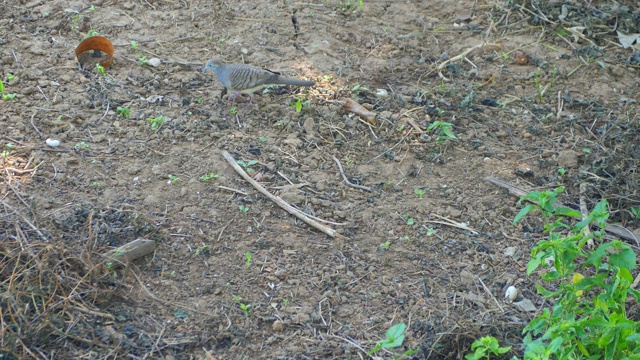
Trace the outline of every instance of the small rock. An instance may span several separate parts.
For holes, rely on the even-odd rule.
[[[24,95],[30,95],[36,92],[36,88],[34,87],[26,87],[20,92]]]
[[[161,64],[161,60],[157,58],[152,58],[148,60],[148,63],[150,66],[157,67]]]
[[[504,250],[503,255],[506,257],[513,257],[515,255],[516,251],[516,247],[508,247]]]
[[[578,156],[576,152],[572,150],[564,150],[559,153],[557,159],[558,165],[562,167],[571,168],[577,168],[578,164]]]
[[[513,304],[515,307],[522,311],[527,312],[535,312],[537,309],[532,302],[528,299],[524,299],[520,301]]]
[[[272,330],[277,332],[281,332],[285,330],[285,326],[283,322],[279,320],[275,320],[272,326]]]

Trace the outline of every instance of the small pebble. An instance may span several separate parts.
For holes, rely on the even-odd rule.
[[[46,142],[47,145],[53,147],[57,147],[62,143],[58,140],[52,139],[47,139]]]

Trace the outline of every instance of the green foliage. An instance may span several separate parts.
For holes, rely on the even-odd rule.
[[[149,60],[143,55],[141,55],[138,57],[138,61],[143,65],[147,65],[149,64]]]
[[[208,174],[206,174],[200,177],[200,180],[204,182],[206,182],[210,180],[214,179],[218,177],[218,175],[212,172]]]
[[[136,50],[138,46],[138,42],[134,40],[133,40],[129,43],[131,44],[131,48],[134,50]]]
[[[240,211],[244,213],[247,213],[249,211],[249,207],[243,206],[245,205],[240,205],[239,208]]]
[[[249,268],[251,264],[252,258],[252,254],[250,252],[246,252],[245,255],[246,260],[245,265],[246,268]]]
[[[414,190],[414,192],[417,196],[418,194],[419,199],[422,199],[425,192],[425,189],[419,188],[418,188]]]
[[[372,349],[366,354],[370,356],[381,349],[393,349],[402,346],[404,341],[405,337],[404,333],[406,329],[406,325],[403,323],[399,323],[390,327],[385,334],[386,338],[378,341],[373,349]],[[407,350],[398,357],[394,356],[394,358],[400,358],[414,354],[417,350]]]
[[[116,110],[117,115],[120,116],[124,118],[129,118],[130,116],[130,110],[127,108],[118,106]]]
[[[96,68],[100,75],[104,77],[105,75],[106,77],[105,68],[98,63],[97,65],[96,63]]]
[[[490,359],[491,354],[498,356],[502,355],[508,352],[511,348],[511,346],[507,347],[500,347],[498,342],[496,338],[492,336],[485,336],[480,339],[475,341],[472,345],[471,350],[475,352],[465,355],[465,360],[471,360]]]
[[[299,114],[302,110],[304,106],[308,106],[311,102],[310,100],[304,100],[304,97],[294,97],[295,101],[291,103],[291,106],[294,107],[295,111]]]
[[[251,167],[252,166],[258,163],[258,161],[256,160],[251,160],[247,162],[246,162],[242,160],[237,160],[236,163],[244,168],[244,169],[247,173],[251,173],[256,171]]]
[[[549,239],[540,241],[532,250],[531,259],[526,267],[528,276],[541,267],[549,268],[540,276],[544,282],[550,283],[549,289],[539,283],[536,290],[553,305],[531,321],[524,330],[525,359],[575,359],[579,358],[598,359],[640,359],[640,323],[628,318],[626,304],[629,298],[640,302],[640,292],[630,287],[634,280],[630,270],[636,269],[636,254],[629,246],[618,240],[603,242],[605,222],[608,218],[607,203],[604,199],[598,203],[585,219],[581,220],[580,213],[574,210],[557,206],[557,197],[563,188],[552,191],[528,193],[522,200],[538,201],[538,205],[528,205],[516,216],[515,223],[532,210],[539,211],[545,220],[545,231]],[[594,251],[589,251],[586,245],[591,239],[599,244]],[[589,232],[589,226],[594,222],[600,229]]]
[[[0,94],[2,95],[2,99],[5,100],[11,100],[15,98],[16,96],[16,94],[6,94],[5,91],[4,85],[1,79],[0,81]]]
[[[16,146],[12,143],[7,143],[5,146],[5,147],[1,154],[2,157],[5,158],[9,156],[11,152],[15,147]]]
[[[439,144],[447,140],[452,140],[457,139],[452,130],[453,124],[439,121],[436,121],[428,126],[427,131],[434,131],[437,136],[437,143]]]
[[[150,123],[152,130],[157,130],[167,121],[167,117],[162,115],[160,115],[152,119],[151,117],[147,118],[147,119]]]
[[[179,180],[179,178],[173,175],[169,174],[168,177],[169,179],[172,184],[176,184]]]
[[[241,310],[242,310],[246,317],[250,317],[251,313],[251,304],[247,304],[243,303],[243,299],[241,297],[234,295],[232,295],[233,300],[238,304]]]

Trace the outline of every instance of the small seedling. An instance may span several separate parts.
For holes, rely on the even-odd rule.
[[[163,123],[167,121],[167,117],[162,115],[160,115],[152,119],[151,117],[147,119],[150,122],[152,130],[157,130],[161,127]]]
[[[147,65],[149,64],[149,60],[143,55],[141,55],[138,57],[138,61],[143,65]]]
[[[178,310],[174,312],[173,311],[173,315],[177,318],[184,319],[184,318],[188,318],[189,316],[187,312],[183,310]]]
[[[168,177],[169,178],[171,183],[174,184],[176,184],[179,180],[179,178],[173,175],[169,174]]]
[[[0,79],[0,94],[2,95],[2,99],[5,100],[11,100],[15,98],[16,96],[16,94],[6,94],[5,91],[3,82]]]
[[[386,242],[380,244],[379,247],[379,248],[383,250],[387,250],[389,247],[391,243],[388,239]]]
[[[367,353],[370,356],[376,352],[381,349],[391,349],[402,346],[404,341],[405,337],[404,333],[406,329],[406,325],[403,323],[399,323],[389,328],[385,334],[386,338],[377,342],[374,348]],[[401,357],[408,356],[414,354],[418,350],[408,350],[399,356]]]
[[[563,167],[561,167],[557,169],[558,173],[558,174],[563,175],[565,175],[566,171]]]
[[[59,122],[62,121],[62,115],[59,115],[56,119],[55,121]]]
[[[203,100],[203,98],[197,98],[196,101],[197,104],[202,104]]]
[[[242,302],[243,300],[242,298],[235,295],[232,295],[233,300],[238,303],[240,308],[244,313],[246,317],[249,317],[251,313],[250,311],[251,307],[251,304],[245,304]]]
[[[93,5],[91,5],[89,10],[92,12],[96,10],[95,6]]]
[[[99,182],[95,181],[91,183],[91,187],[97,187],[101,184]]]
[[[245,256],[246,258],[245,267],[248,268],[250,267],[252,259],[252,254],[250,252],[246,252]]]
[[[196,250],[196,255],[201,255],[208,256],[210,253],[210,248],[205,244],[204,243],[201,247]]]
[[[229,113],[233,115],[235,115],[239,112],[238,111],[237,107],[233,107],[229,109]]]
[[[485,336],[480,339],[473,342],[471,349],[475,353],[471,353],[464,356],[466,360],[471,360],[490,359],[490,355],[492,354],[498,357],[508,352],[511,348],[511,346],[505,347],[500,347],[498,341],[495,337],[491,336]]]
[[[15,147],[16,146],[12,143],[8,143],[5,145],[5,149],[3,150],[1,155],[5,158],[8,157],[11,152]]]
[[[425,192],[425,190],[420,188],[416,189],[415,188],[414,192],[417,196],[418,194],[419,199],[422,199]]]
[[[116,110],[117,115],[118,115],[124,118],[129,118],[130,114],[130,110],[127,108],[118,106]]]
[[[583,152],[586,154],[590,154],[591,152],[592,151],[588,148],[583,148]]]
[[[240,205],[239,208],[240,211],[244,213],[247,213],[249,209],[250,208],[243,205]]]
[[[430,226],[427,230],[427,236],[434,236],[432,235],[436,234],[437,230],[431,227]]]
[[[302,111],[303,107],[303,106],[307,106],[312,102],[309,100],[304,100],[304,97],[294,97],[295,101],[290,105],[294,107],[296,112],[299,113]]]
[[[266,142],[267,140],[267,138],[263,136],[261,136],[257,139],[261,142]]]
[[[285,299],[282,300],[283,304],[283,307],[287,307],[289,303],[289,300],[285,298]]]
[[[6,75],[8,83],[9,82],[10,82],[14,79],[14,75],[11,73],[7,73]]]
[[[409,212],[406,212],[402,217],[405,221],[406,219],[406,224],[410,226],[414,224],[414,220],[411,216],[410,218]]]
[[[458,138],[453,134],[452,128],[453,124],[445,122],[436,121],[427,127],[427,131],[435,131],[438,137],[436,142],[439,144],[446,140],[453,140]]]
[[[97,65],[96,63],[96,68],[98,72],[99,72],[102,77],[106,76],[105,69],[103,66],[98,63]]]
[[[133,39],[130,43],[132,49],[135,50],[136,50],[138,46],[138,42],[134,40]]]
[[[631,206],[630,211],[636,218],[640,219],[640,207],[632,207]]]
[[[251,173],[255,171],[251,166],[252,166],[258,163],[258,161],[256,160],[251,160],[247,162],[240,160],[239,161],[238,159],[237,164],[243,167],[246,172]]]
[[[200,177],[200,180],[204,182],[206,182],[210,180],[214,179],[218,177],[218,175],[212,172],[208,174],[206,174]]]
[[[83,149],[85,150],[89,148],[89,145],[85,142],[80,142],[75,145],[75,148],[79,150],[81,149]]]

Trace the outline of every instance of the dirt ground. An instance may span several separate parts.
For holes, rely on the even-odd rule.
[[[638,108],[640,53],[620,45],[617,33],[640,34],[640,15],[636,2],[564,1],[363,1],[363,7],[343,1],[117,1],[5,0],[0,3],[0,72],[8,99],[0,102],[2,161],[0,247],[0,356],[4,359],[364,359],[390,326],[402,322],[407,325],[403,347],[375,354],[384,359],[414,348],[413,359],[462,359],[478,336],[494,335],[502,346],[514,345],[509,355],[521,355],[522,328],[548,303],[536,293],[537,276],[524,274],[531,248],[543,237],[541,222],[534,217],[514,226],[510,223],[519,210],[518,198],[484,179],[490,176],[529,190],[567,186],[563,201],[573,206],[608,199],[614,221],[632,230],[640,228],[632,209],[639,207],[640,118]],[[314,88],[271,88],[254,96],[253,107],[231,102],[214,74],[201,72],[205,60],[213,57],[255,65],[317,82]],[[89,33],[108,37],[115,46],[114,61],[102,77],[93,67],[82,72],[74,60],[74,48]],[[221,154],[225,151],[244,163],[250,175],[272,193],[346,237],[333,239],[290,215],[244,180]],[[138,238],[155,240],[156,250],[122,270],[107,265],[99,255]],[[342,108],[349,97],[378,114],[374,125]],[[504,289],[512,284],[520,291],[516,301],[531,300],[534,312],[504,300]],[[456,139],[445,139],[428,125],[449,122]],[[369,189],[350,187],[341,176],[338,160],[348,180]],[[47,146],[46,139],[61,141],[58,147]]]

